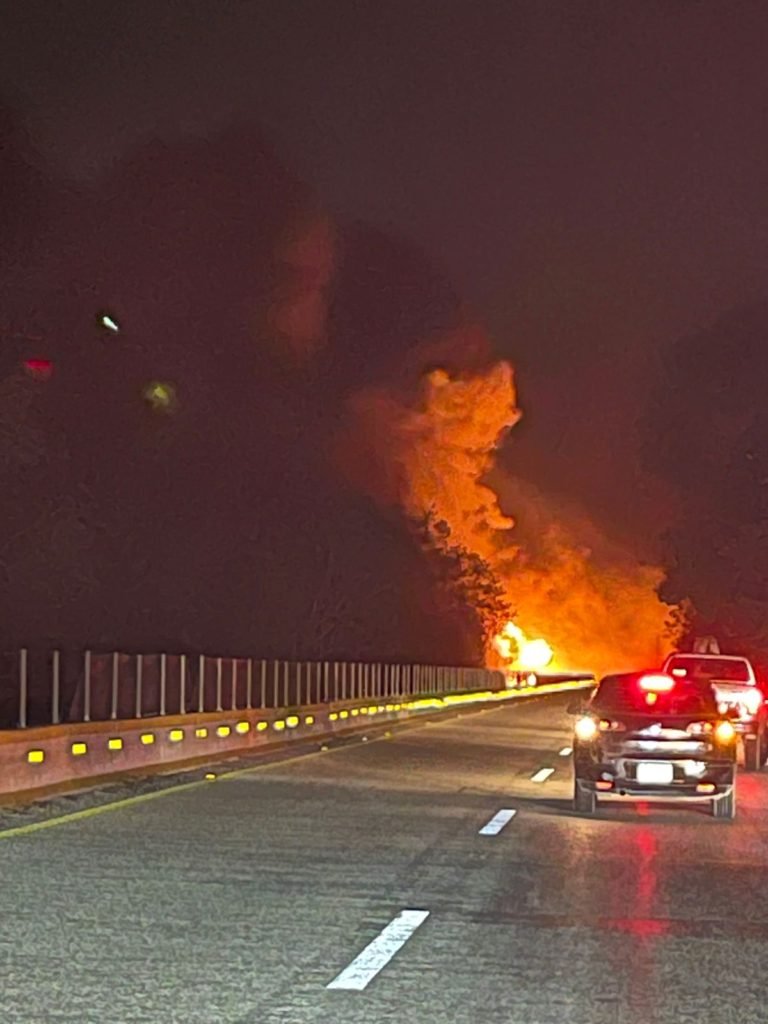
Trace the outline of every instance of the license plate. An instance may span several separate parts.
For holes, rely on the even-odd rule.
[[[665,762],[642,762],[637,764],[636,775],[637,782],[644,784],[669,784],[673,782],[674,774],[673,765]]]

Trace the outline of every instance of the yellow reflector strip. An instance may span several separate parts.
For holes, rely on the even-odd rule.
[[[28,763],[35,764],[39,764],[44,762],[45,756],[44,751],[40,750],[30,750],[27,755],[27,759]]]
[[[172,729],[169,734],[169,738],[171,742],[178,742],[182,741],[184,737],[184,733],[182,729]]]
[[[359,709],[356,708],[351,710],[351,713],[352,717],[357,717],[359,714]]]
[[[140,738],[143,745],[150,745],[154,744],[155,740],[155,735],[152,733],[143,733]]]
[[[342,710],[339,714],[340,719],[345,719],[349,717],[349,712],[346,710]]]
[[[198,738],[208,738],[208,729],[205,727],[197,727],[195,730],[195,736]]]
[[[353,715],[359,714],[358,713],[358,712],[364,715],[366,715],[369,713],[369,709],[366,707],[362,708],[353,710]]]
[[[314,716],[309,715],[305,719],[305,724],[310,726],[314,724],[315,721]]]
[[[84,742],[74,742],[71,747],[71,753],[76,756],[79,756],[87,754],[87,744]]]
[[[377,708],[377,711],[380,713],[386,711],[385,706],[381,705],[380,704]]]
[[[375,706],[372,706],[368,708],[368,713],[371,714],[376,714],[379,709]]]
[[[264,721],[259,721],[256,727],[259,732],[264,731],[268,729],[268,723]]]
[[[331,712],[329,715],[329,719],[330,721],[334,721],[338,720],[339,716],[337,712]]]
[[[228,737],[231,733],[231,729],[228,725],[223,725],[216,728],[217,736],[224,738]]]
[[[282,720],[276,720],[273,724],[273,728],[277,731],[284,731],[286,722]]]
[[[213,773],[210,772],[205,774],[205,776],[204,776],[206,780],[215,780],[217,776]]]
[[[118,751],[123,749],[123,742],[122,738],[117,737],[108,739],[108,750]]]
[[[395,712],[399,712],[401,709],[401,705],[399,704],[395,704],[394,706],[394,710]]]
[[[251,727],[249,722],[240,722],[235,726],[237,733],[243,735],[249,732]]]
[[[386,707],[386,711],[388,712],[392,712],[395,708],[393,704],[387,704]]]
[[[286,719],[286,723],[289,728],[296,728],[299,724],[299,720],[298,716],[290,716]]]

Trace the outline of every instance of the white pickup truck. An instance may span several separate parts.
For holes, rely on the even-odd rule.
[[[667,656],[662,670],[669,675],[710,683],[714,691],[719,705],[733,710],[738,716],[734,721],[734,726],[742,738],[745,769],[758,771],[768,759],[768,706],[751,662],[742,656],[701,653],[687,653],[677,652]]]

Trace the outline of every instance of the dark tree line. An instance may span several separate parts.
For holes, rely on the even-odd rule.
[[[691,632],[717,634],[731,650],[747,650],[763,662],[768,654],[768,403],[765,396],[768,377],[768,302],[762,302],[729,311],[712,326],[683,339],[663,354],[644,426],[647,465],[670,484],[679,498],[681,515],[666,535],[668,576],[663,595],[671,600],[690,599],[695,608]]]
[[[251,653],[270,656],[429,659],[464,663],[479,656],[480,632],[474,619],[447,611],[440,587],[402,516],[382,511],[346,483],[328,457],[346,399],[356,388],[397,374],[417,342],[431,332],[453,327],[459,306],[450,286],[420,253],[363,225],[333,231],[317,211],[310,190],[290,175],[257,132],[246,128],[211,138],[146,144],[96,181],[73,188],[40,164],[10,116],[0,119],[3,149],[0,251],[0,326],[3,358],[0,379],[0,638],[4,647],[26,644]],[[31,372],[24,360],[50,359],[50,372]]]

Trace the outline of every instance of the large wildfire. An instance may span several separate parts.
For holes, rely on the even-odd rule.
[[[656,589],[663,575],[659,568],[641,565],[627,557],[605,557],[579,542],[573,527],[549,518],[532,544],[521,540],[512,517],[503,512],[498,492],[488,481],[500,445],[519,419],[513,369],[507,362],[478,365],[476,360],[471,370],[433,369],[421,375],[418,389],[405,398],[403,389],[371,389],[353,398],[353,415],[359,461],[364,461],[366,486],[381,500],[399,503],[419,532],[425,547],[450,563],[449,586],[475,610],[483,631],[487,663],[512,670],[591,671],[598,673],[657,664],[664,650],[673,643],[675,610],[658,599]],[[518,519],[525,515],[524,507],[514,512]]]

